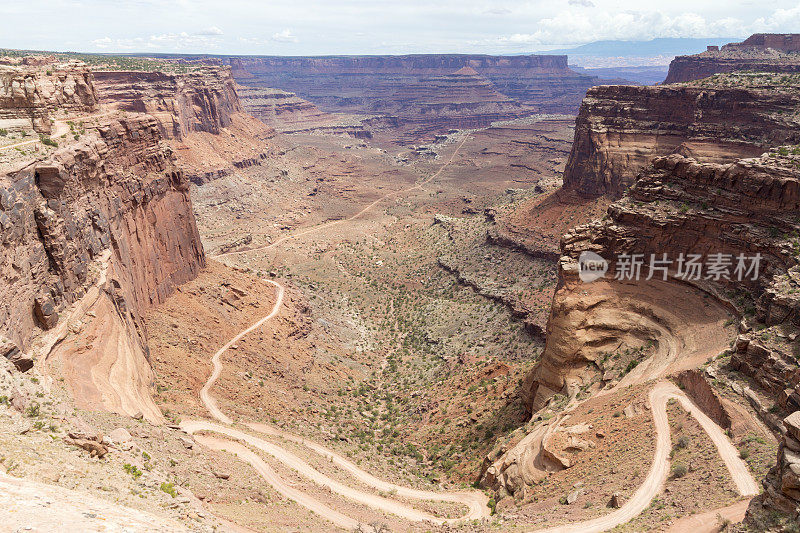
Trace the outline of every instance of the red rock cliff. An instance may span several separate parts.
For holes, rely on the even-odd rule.
[[[73,63],[57,63],[46,60],[34,66],[18,65],[0,65],[0,128],[9,131],[34,132],[47,134],[51,132],[51,118],[56,110],[64,110],[70,113],[85,113],[93,111],[97,108],[98,101],[92,80],[92,74],[85,65]]]
[[[229,67],[194,68],[188,73],[175,74],[158,72],[124,71],[95,71],[94,76],[100,102],[123,110],[146,113],[156,118],[163,136],[168,139],[182,139],[191,132],[205,132],[216,134],[231,124],[233,115],[242,111],[231,72]]]
[[[410,102],[414,102],[413,96],[427,94],[442,81],[436,77],[449,76],[465,67],[493,85],[493,90],[518,104],[529,105],[543,112],[562,113],[574,113],[587,88],[599,82],[597,78],[578,74],[568,68],[566,56],[499,56],[442,54],[438,55],[296,57],[240,57],[227,59],[234,68],[234,74],[241,84],[259,87],[274,87],[291,91],[321,107],[324,111],[395,114]],[[447,93],[437,95],[441,99],[448,97]]]
[[[784,73],[800,73],[800,58],[796,54],[800,49],[800,34],[755,34],[741,43],[731,43],[718,50],[710,50],[701,54],[675,57],[671,63],[665,83],[676,83],[696,80],[720,73],[727,73],[737,71],[750,71]]]
[[[741,88],[706,87],[699,84],[695,86],[598,86],[589,90],[577,118],[574,144],[564,173],[564,188],[583,196],[609,195],[618,198],[633,181],[637,173],[655,157],[677,152],[704,161],[720,163],[731,162],[738,158],[759,155],[770,146],[800,141],[800,134],[790,118],[794,112],[797,96],[791,87],[784,90],[768,85]]]

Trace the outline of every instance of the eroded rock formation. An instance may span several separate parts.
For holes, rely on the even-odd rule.
[[[675,57],[671,63],[665,83],[673,83],[693,81],[716,74],[737,71],[748,71],[786,73],[800,73],[800,57],[796,54],[800,49],[800,34],[755,34],[741,43],[732,43],[724,46],[720,49],[711,48],[706,52],[694,55]]]
[[[797,108],[797,96],[792,88],[780,90],[770,83],[750,83],[750,88],[741,82],[725,88],[722,83],[711,86],[599,86],[589,90],[577,118],[575,138],[564,176],[564,188],[583,196],[609,195],[618,199],[638,174],[654,157],[678,153],[703,161],[718,163],[731,162],[739,158],[758,156],[771,146],[800,142],[797,126],[791,118]]]
[[[42,364],[58,365],[79,406],[87,408],[102,408],[131,415],[141,413],[153,422],[162,416],[148,395],[152,382],[143,317],[145,310],[163,301],[180,284],[195,277],[206,262],[193,214],[186,178],[161,134],[161,123],[150,115],[120,114],[94,121],[79,139],[63,138],[61,147],[46,158],[31,162],[23,157],[8,165],[0,177],[1,266],[3,307],[0,312],[3,333],[13,345],[11,362],[26,364],[14,351],[40,356]],[[67,80],[79,75],[91,82],[91,75],[82,67],[67,75]],[[95,370],[99,367],[117,369],[107,374]],[[68,335],[74,335],[75,342],[59,342]],[[85,94],[96,94],[90,83]],[[35,87],[33,94],[42,94],[45,89]]]
[[[585,385],[603,376],[599,358],[610,346],[611,340],[627,330],[661,348],[681,352],[681,358],[686,358],[689,339],[685,338],[678,322],[669,321],[689,298],[698,298],[696,290],[719,296],[724,291],[746,291],[757,304],[757,318],[771,325],[787,322],[798,325],[797,306],[800,300],[783,285],[795,275],[797,260],[790,237],[797,229],[796,215],[800,207],[800,177],[793,163],[774,157],[741,160],[727,165],[703,163],[678,155],[656,158],[653,165],[644,170],[624,198],[610,207],[606,219],[575,228],[562,239],[561,284],[555,297],[548,326],[548,342],[541,361],[528,379],[526,400],[533,411],[539,409],[554,392]],[[639,253],[648,259],[653,254],[675,258],[682,254],[762,254],[759,278],[703,280],[693,289],[676,279],[674,269],[667,281],[654,280],[635,282],[602,281],[586,284],[578,279],[578,257],[582,251],[594,251],[609,260],[611,276],[615,270],[615,258],[624,253]],[[708,305],[704,305],[684,310],[686,323],[703,323],[701,317]],[[663,309],[657,314],[652,306],[658,294],[664,294]],[[624,318],[626,306],[634,319],[627,327]],[[679,345],[669,346],[677,338]]]
[[[233,115],[242,111],[241,104],[236,93],[235,84],[229,68],[225,67],[194,67],[189,72],[176,74],[159,72],[123,71],[95,71],[94,76],[100,102],[127,111],[147,113],[156,119],[163,136],[168,139],[182,139],[192,132],[205,132],[216,134],[231,124]]]
[[[98,100],[92,81],[92,74],[85,65],[74,63],[57,63],[51,58],[42,58],[41,61],[18,62],[20,64],[0,65],[0,129],[15,132],[50,134],[52,126],[52,115],[58,110],[70,113],[89,113],[97,108]]]
[[[587,88],[600,82],[597,78],[578,74],[568,68],[566,56],[515,56],[511,57],[472,55],[415,55],[407,56],[267,57],[240,57],[228,59],[239,84],[265,89],[269,87],[284,89],[316,104],[324,111],[392,116],[420,125],[428,122],[433,125],[416,133],[423,136],[431,131],[442,133],[451,128],[467,128],[488,125],[491,121],[539,112],[554,113],[574,113]]]

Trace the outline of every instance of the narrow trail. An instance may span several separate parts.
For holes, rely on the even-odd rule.
[[[720,456],[728,469],[739,492],[743,497],[756,496],[759,491],[758,485],[738,453],[721,428],[706,415],[676,386],[668,382],[659,382],[652,389],[649,396],[656,432],[656,448],[652,465],[647,477],[629,500],[616,511],[595,519],[539,530],[535,533],[598,533],[628,522],[640,514],[647,508],[654,497],[660,493],[669,473],[669,456],[671,448],[671,437],[666,410],[668,400],[677,399],[684,409],[695,418],[714,443]]]
[[[371,210],[376,206],[385,200],[395,196],[402,195],[417,190],[421,190],[423,186],[435,179],[452,163],[466,141],[470,136],[468,133],[459,143],[449,158],[436,172],[425,179],[406,189],[389,193],[379,198],[368,205],[351,217],[321,224],[296,233],[282,237],[270,244],[257,247],[240,250],[226,252],[212,256],[212,258],[218,258],[235,255],[243,254],[254,251],[270,249],[284,242],[291,240],[325,229],[355,220]]]
[[[245,424],[252,431],[296,442],[327,459],[360,482],[379,491],[391,492],[406,498],[421,500],[460,503],[467,507],[468,511],[464,516],[454,519],[440,518],[391,499],[354,489],[321,473],[300,458],[277,445],[232,427],[234,421],[220,410],[210,391],[222,372],[221,358],[230,347],[277,315],[283,303],[285,288],[273,280],[263,280],[277,289],[276,301],[270,313],[239,333],[218,350],[212,358],[213,371],[199,393],[201,400],[213,417],[224,425],[201,421],[182,421],[181,428],[188,433],[211,432],[235,439],[239,442],[201,434],[194,436],[200,444],[216,450],[228,450],[250,464],[275,490],[340,527],[351,530],[359,526],[358,522],[288,484],[254,452],[241,442],[268,454],[313,482],[351,500],[382,512],[388,512],[411,521],[426,521],[443,524],[490,517],[487,498],[481,491],[446,493],[420,490],[404,487],[378,479],[339,454],[316,443],[263,424]],[[388,198],[417,190],[437,177],[450,165],[469,136],[463,138],[446,162],[434,173],[424,180],[404,190],[389,193],[371,203],[349,218],[316,226],[282,238],[266,246],[218,254],[216,258],[271,248],[283,242],[357,219]]]
[[[363,470],[347,458],[317,443],[263,423],[243,423],[250,431],[296,443],[323,457],[361,483],[378,491],[393,493],[400,497],[422,500],[461,503],[470,510],[458,519],[442,519],[393,500],[352,488],[318,471],[306,462],[278,445],[233,427],[234,422],[220,410],[210,392],[222,371],[221,356],[234,344],[278,314],[283,303],[284,289],[278,282],[263,280],[277,288],[276,302],[271,312],[231,339],[212,356],[213,371],[200,393],[201,399],[213,417],[224,425],[203,421],[185,421],[180,424],[186,433],[211,432],[218,436],[195,435],[199,443],[212,449],[232,452],[248,463],[271,485],[280,493],[342,528],[355,529],[358,522],[286,483],[253,449],[266,453],[311,481],[352,501],[414,521],[427,521],[439,524],[486,518],[490,515],[486,496],[480,492],[443,493],[407,488],[381,480]],[[742,497],[751,497],[759,493],[758,485],[721,428],[709,418],[681,391],[670,382],[659,382],[651,390],[649,396],[656,432],[656,448],[650,471],[644,481],[629,500],[619,509],[596,519],[543,529],[537,533],[588,533],[605,531],[628,522],[643,512],[663,489],[670,467],[671,436],[666,410],[669,399],[678,400],[683,408],[696,419],[715,445]],[[469,136],[465,136],[439,170],[424,180],[404,190],[389,193],[369,204],[351,217],[323,224],[283,237],[268,245],[218,254],[217,258],[273,248],[284,242],[357,219],[388,198],[420,189],[443,172],[452,163]],[[639,377],[638,382],[661,376],[666,367],[660,360],[660,365],[653,364],[653,371]],[[681,346],[676,345],[665,351],[675,358],[681,350]],[[738,513],[741,502],[734,506]],[[235,440],[222,439],[221,434]]]
[[[322,473],[292,453],[273,443],[232,427],[233,421],[220,410],[210,391],[222,372],[221,357],[231,346],[278,314],[283,304],[285,289],[281,284],[271,280],[263,280],[276,288],[276,301],[270,313],[236,335],[212,356],[213,370],[200,392],[201,400],[212,416],[223,424],[218,424],[200,420],[187,420],[180,423],[181,430],[193,435],[200,432],[211,432],[229,437],[236,441],[201,435],[195,435],[197,442],[212,449],[233,452],[240,458],[249,463],[276,491],[313,511],[338,526],[351,530],[359,523],[288,484],[255,453],[243,443],[268,454],[316,484],[348,499],[382,512],[388,512],[411,521],[427,521],[439,524],[451,523],[488,517],[490,512],[487,506],[488,498],[480,491],[468,492],[444,493],[407,488],[383,481],[363,470],[339,454],[318,444],[264,424],[245,424],[250,430],[302,444],[314,452],[327,458],[354,478],[379,491],[395,492],[398,496],[421,500],[449,502],[464,504],[469,510],[464,516],[454,519],[443,519],[391,499],[354,489]]]

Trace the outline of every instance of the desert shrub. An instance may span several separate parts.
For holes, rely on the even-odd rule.
[[[686,465],[680,463],[673,465],[671,472],[671,476],[676,479],[684,477],[688,472]]]
[[[174,499],[177,495],[177,490],[172,482],[162,482],[160,486],[160,490],[168,494]]]

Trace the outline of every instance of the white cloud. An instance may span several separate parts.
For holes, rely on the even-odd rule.
[[[220,40],[215,36],[211,36],[196,34],[191,35],[186,32],[178,33],[164,33],[147,37],[141,37],[113,39],[109,36],[92,40],[91,44],[98,49],[114,51],[181,51],[209,49],[217,48]]]
[[[509,9],[504,7],[497,7],[495,8],[489,9],[485,11],[484,10],[484,14],[499,15],[505,15],[510,14],[513,12]]]
[[[568,0],[568,4],[570,5],[586,7],[594,7],[595,4],[590,0]]]
[[[587,13],[570,10],[565,10],[550,18],[541,19],[538,23],[536,31],[529,33],[516,33],[503,36],[498,39],[499,44],[559,45],[578,44],[601,40],[647,40],[660,37],[725,37],[750,33],[746,24],[734,18],[727,18],[708,20],[702,16],[691,12],[670,16],[657,12],[624,11],[620,12],[597,12]],[[778,27],[776,23],[765,21],[764,24]],[[796,15],[800,21],[800,7]]]
[[[272,35],[271,40],[276,42],[291,43],[298,43],[299,41],[296,36],[293,35],[290,29],[287,28],[279,32]]]
[[[225,33],[221,29],[215,26],[210,27],[196,33],[196,35],[219,36],[223,35]]]

